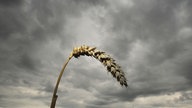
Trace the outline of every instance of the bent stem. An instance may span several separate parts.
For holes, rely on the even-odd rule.
[[[56,85],[53,93],[52,100],[50,108],[55,108],[57,97],[58,97],[57,92],[60,81],[66,67],[68,63],[73,56],[73,54],[71,54],[63,66],[61,71],[60,72],[59,77],[58,77]]]
[[[123,86],[127,87],[128,85],[125,77],[125,73],[123,72],[118,64],[116,64],[114,59],[109,56],[110,55],[105,54],[105,52],[97,50],[96,47],[91,47],[83,45],[84,46],[76,47],[75,47],[67,60],[65,64],[64,64],[59,76],[54,90],[51,104],[50,108],[55,108],[56,101],[58,96],[57,95],[57,91],[61,78],[68,63],[73,56],[76,58],[78,58],[80,56],[84,56],[84,55],[93,57],[100,61],[106,68],[107,66],[107,70],[112,74],[114,78],[116,78],[118,82],[119,82],[121,86]]]

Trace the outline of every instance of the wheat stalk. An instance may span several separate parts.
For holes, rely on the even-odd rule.
[[[103,52],[96,49],[96,47],[91,47],[83,45],[84,46],[76,47],[75,47],[67,60],[65,64],[64,64],[59,76],[54,90],[51,104],[50,108],[55,108],[56,101],[58,96],[56,95],[57,91],[61,78],[68,63],[73,56],[76,58],[77,58],[82,55],[82,56],[86,55],[87,56],[91,56],[97,59],[101,62],[102,62],[104,66],[106,66],[108,71],[112,74],[112,76],[116,78],[118,82],[120,82],[121,85],[126,87],[128,86],[126,80],[124,72],[121,70],[120,66],[115,63],[115,60],[108,55]]]

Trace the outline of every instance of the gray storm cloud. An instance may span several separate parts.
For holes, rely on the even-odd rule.
[[[192,83],[191,71],[192,57],[192,34],[192,13],[192,2],[188,0],[179,1],[173,0],[148,0],[144,1],[138,0],[121,0],[117,1],[113,0],[65,0],[61,1],[57,0],[1,0],[0,3],[0,107],[5,108],[11,107],[22,108],[42,108],[49,107],[54,86],[56,80],[63,63],[71,52],[73,47],[80,45],[87,44],[98,48],[110,54],[122,68],[126,72],[129,88],[122,88],[118,84],[98,61],[89,57],[81,57],[78,59],[72,59],[69,63],[60,85],[58,94],[59,98],[57,104],[58,107],[67,107],[72,108],[76,107],[83,108],[96,108],[109,107],[114,108],[119,107],[126,108],[133,105],[138,108],[143,105],[151,107],[167,107],[171,103],[176,107],[191,107],[192,93],[191,89]],[[166,100],[170,103],[163,102],[159,100]]]

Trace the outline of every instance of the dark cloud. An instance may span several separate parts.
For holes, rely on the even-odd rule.
[[[23,3],[23,0],[13,0],[15,1],[9,0],[0,0],[0,5],[3,6],[15,6],[19,5]]]
[[[131,46],[132,42],[133,41],[128,39],[130,38],[126,38],[128,37],[124,35],[120,36],[122,35],[115,37],[114,38],[110,38],[106,39],[107,41],[110,40],[108,43],[104,43],[106,44],[104,49],[108,51],[111,51],[113,53],[116,58],[117,59],[121,59],[119,60],[127,59],[125,58],[129,55],[122,52],[124,52],[128,53],[129,50]]]
[[[103,0],[73,0],[73,2],[77,3],[81,3],[93,5],[99,5],[97,4],[102,5],[104,5],[102,4],[107,2]]]
[[[187,80],[190,87],[192,85],[192,81],[191,78],[192,78],[190,74],[191,72],[191,65],[192,61],[189,57],[188,60],[183,61],[179,61],[177,62],[179,66],[175,69],[179,69],[177,70],[178,72],[178,74],[184,76]]]
[[[191,40],[191,36],[186,39],[188,40],[178,39],[179,31],[184,27],[189,25],[181,26],[178,21],[175,17],[177,13],[175,10],[183,6],[184,10],[189,11],[188,6],[183,5],[186,1],[149,1],[141,2],[143,1],[134,1],[135,5],[131,8],[120,8],[118,11],[110,14],[114,22],[111,28],[112,34],[117,36],[115,38],[111,37],[111,41],[106,44],[105,49],[109,50],[119,58],[126,59],[126,57],[132,57],[127,54],[130,54],[133,48],[133,44],[137,42],[138,40],[148,45],[142,47],[149,51],[139,55],[145,56],[142,59],[136,58],[138,62],[137,61],[135,65],[128,61],[127,62],[127,68],[131,68],[133,73],[132,78],[130,76],[131,84],[130,89],[127,91],[112,92],[111,90],[107,91],[100,90],[101,95],[108,96],[120,97],[119,100],[124,101],[132,101],[136,98],[140,96],[144,96],[157,95],[164,93],[174,92],[182,90],[190,89],[191,83],[189,72],[192,71],[187,67],[191,67],[190,65],[191,60],[189,55],[191,54],[191,48],[185,46],[192,45],[188,42]],[[93,101],[94,104],[96,104],[100,101]],[[188,20],[184,20],[184,22],[189,22]],[[108,103],[107,99],[103,99],[106,100],[106,104]],[[134,66],[134,68],[130,67],[130,65]],[[180,86],[174,86],[178,84]],[[110,47],[113,48],[115,49],[110,49]],[[107,41],[110,39],[105,39]],[[134,87],[139,86],[136,88]]]
[[[16,66],[15,68],[25,68],[31,70],[33,70],[40,67],[41,66],[41,60],[43,59],[35,57],[35,55],[39,52],[41,47],[50,40],[54,40],[64,36],[60,34],[65,20],[64,14],[67,17],[68,13],[72,15],[73,14],[79,13],[78,10],[72,10],[68,11],[64,9],[67,5],[63,3],[61,5],[59,2],[55,1],[56,2],[49,1],[43,2],[45,1],[29,1],[31,2],[26,2],[24,3],[20,6],[16,7],[12,7],[0,8],[1,12],[0,16],[1,20],[0,21],[1,29],[0,31],[1,45],[0,49],[1,53],[1,69],[14,70],[14,68],[9,68],[11,67],[9,66]],[[65,46],[65,44],[69,43],[67,37],[62,39],[64,41],[61,46]],[[12,1],[1,1],[5,4],[13,4],[17,1],[10,2]],[[71,3],[72,7],[76,6],[70,2],[69,1],[69,5]],[[70,12],[71,11],[73,11],[77,13]],[[62,11],[60,10],[64,10],[64,12]]]
[[[156,1],[152,0],[142,1],[138,0],[130,1],[132,5],[127,4],[123,1],[113,2],[115,1],[93,0],[66,0],[62,1],[56,0],[43,0],[39,1],[33,0],[29,1],[17,0],[12,1],[8,0],[1,0],[0,4],[0,93],[1,107],[14,106],[20,107],[17,101],[14,97],[20,97],[23,103],[31,102],[47,107],[50,103],[52,93],[56,79],[63,63],[72,49],[71,48],[77,44],[91,43],[102,49],[111,55],[121,65],[127,76],[129,84],[129,88],[125,88],[117,87],[115,81],[107,72],[100,62],[92,58],[88,59],[83,57],[78,59],[72,59],[67,68],[60,85],[59,94],[62,95],[58,102],[58,106],[98,108],[96,107],[107,107],[112,104],[119,103],[134,102],[138,97],[158,96],[162,94],[166,94],[178,92],[183,95],[176,101],[189,100],[192,98],[188,94],[182,92],[191,90],[192,81],[190,76],[191,70],[191,46],[192,40],[191,36],[192,30],[191,19],[191,1],[187,0],[182,1],[170,0],[166,0]],[[165,106],[162,104],[158,103],[154,103],[152,107]],[[9,106],[5,100],[11,100],[13,105]],[[22,96],[14,92],[10,92],[10,88],[22,94]],[[78,36],[81,34],[88,34],[88,36]],[[104,28],[105,33],[101,34]],[[89,36],[93,31],[93,36]],[[42,103],[35,102],[41,100]],[[23,101],[27,98],[30,100]],[[9,89],[6,92],[5,88]]]
[[[56,69],[58,71],[53,65],[54,63],[53,57],[57,61],[56,64],[59,62],[63,62],[63,55],[62,48],[67,55],[68,50],[68,46],[72,46],[72,42],[77,37],[68,35],[64,29],[66,19],[69,19],[73,17],[79,17],[83,11],[87,9],[91,6],[95,6],[101,3],[101,1],[75,1],[68,0],[62,1],[49,1],[45,0],[39,1],[27,1],[17,0],[13,1],[7,0],[1,0],[0,3],[0,52],[1,52],[0,59],[0,64],[1,72],[0,70],[1,83],[0,90],[4,97],[1,97],[1,103],[0,107],[15,106],[25,106],[27,103],[27,99],[38,100],[47,104],[50,104],[47,99],[51,99],[51,95],[53,88],[57,75]],[[7,94],[11,91],[4,91],[3,87],[4,88],[9,88],[9,86],[14,87],[21,93],[17,94]],[[19,96],[24,93],[29,92],[29,94],[34,95],[30,99],[26,96]],[[22,104],[18,104],[17,100],[15,100],[14,96],[20,97]],[[12,101],[12,105],[7,105],[6,99]],[[24,88],[17,88],[17,86],[20,87],[20,86],[28,88],[31,87],[31,91]],[[37,94],[42,96],[43,92],[47,95],[43,97],[41,96],[34,96]],[[56,49],[53,45],[58,45]],[[79,81],[80,85],[84,83]],[[22,101],[26,98],[26,102]],[[52,77],[55,77],[53,82]],[[70,107],[73,104],[69,104]],[[49,47],[46,46],[49,45]],[[55,52],[52,51],[55,50]],[[49,96],[49,98],[46,97]]]

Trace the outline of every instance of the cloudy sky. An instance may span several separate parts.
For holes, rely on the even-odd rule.
[[[72,50],[74,46],[86,45],[95,46],[99,49],[106,52],[112,56],[123,69],[128,80],[129,88],[121,87],[100,62],[90,57],[81,57],[78,59],[73,58],[69,63],[62,78],[58,92],[59,97],[56,106],[58,108],[115,108],[119,107],[124,108],[130,107],[135,108],[191,108],[192,104],[192,33],[192,0],[0,0],[0,108],[48,108],[51,102],[52,94],[56,81],[62,66]]]

